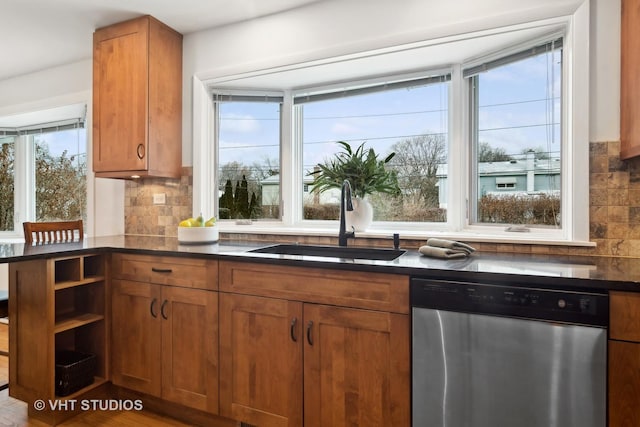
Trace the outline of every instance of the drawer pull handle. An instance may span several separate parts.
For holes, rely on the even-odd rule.
[[[151,303],[150,306],[150,314],[151,314],[153,318],[157,318],[157,313],[154,312],[154,307],[157,302],[157,300],[158,299],[154,298]]]
[[[152,267],[152,271],[158,273],[172,273],[172,269],[167,269]]]
[[[163,318],[163,319],[167,320],[168,318],[165,312],[165,307],[168,302],[168,300],[164,300],[161,306],[161,314]]]
[[[297,338],[295,334],[295,327],[297,323],[297,318],[294,317],[291,322],[290,331],[290,335],[293,342],[297,342]]]
[[[313,324],[313,321],[309,321],[307,327],[307,340],[309,345],[312,346],[313,346],[313,342],[311,336],[311,332]]]

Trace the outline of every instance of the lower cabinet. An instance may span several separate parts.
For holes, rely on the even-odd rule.
[[[609,390],[608,403],[609,427],[640,426],[640,373],[640,294],[627,292],[610,292],[610,323],[608,349],[608,382]]]
[[[218,332],[217,328],[218,292],[122,280],[112,280],[112,382],[117,385],[159,397],[173,402],[204,411],[217,414],[218,408],[217,354]]]
[[[409,315],[342,307],[263,297],[220,293],[220,414],[252,425],[267,426],[409,426]]]
[[[50,425],[56,425],[78,412],[74,410],[57,410],[48,405],[38,408],[37,403],[83,399],[100,390],[109,381],[109,345],[108,334],[110,317],[106,302],[109,290],[108,280],[105,272],[109,270],[109,257],[100,253],[86,253],[86,254],[16,262],[9,264],[9,352],[9,396],[28,403],[28,415]],[[70,352],[86,355],[90,354],[95,361],[94,377],[77,391],[77,374],[65,386],[63,381],[56,381],[56,361],[58,352]],[[85,363],[79,360],[69,366],[80,366]],[[0,415],[0,425],[4,424]]]
[[[640,426],[640,343],[616,341],[610,339],[609,344],[609,427]]]

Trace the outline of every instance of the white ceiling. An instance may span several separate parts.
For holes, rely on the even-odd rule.
[[[97,28],[146,14],[152,15],[183,34],[251,19],[280,12],[324,0],[1,0],[0,5],[0,56],[2,60],[0,67],[0,80],[90,58],[92,54],[92,33]]]
[[[183,34],[249,20],[320,2],[328,5],[350,0],[0,0],[0,56],[2,60],[0,67],[0,80],[82,60],[92,58],[92,36],[94,29],[146,14],[152,15]],[[496,51],[556,29],[552,26],[498,30],[480,37],[476,34],[460,38],[401,47],[391,52],[370,52],[348,58],[337,58],[318,67],[313,64],[306,64],[218,81],[216,85],[221,88],[257,88],[298,89],[317,85],[320,80],[326,84],[338,84],[362,75],[363,68],[371,76],[379,76],[463,62],[480,52]],[[475,6],[497,11],[516,10],[536,5],[545,8],[560,4],[573,9],[583,0],[458,0],[442,3],[437,0],[415,0],[433,3],[444,17],[454,13],[458,8]]]

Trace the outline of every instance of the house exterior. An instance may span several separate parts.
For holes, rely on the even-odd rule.
[[[479,184],[478,197],[486,195],[492,195],[496,196],[513,195],[559,194],[561,183],[561,164],[559,155],[552,155],[544,159],[536,159],[534,151],[529,151],[523,158],[497,162],[484,162],[478,163]],[[438,166],[437,173],[439,193],[439,207],[446,209],[448,172],[446,163]]]

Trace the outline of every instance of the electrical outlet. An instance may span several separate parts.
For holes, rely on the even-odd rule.
[[[153,194],[153,204],[156,205],[162,205],[166,203],[166,194],[164,193],[155,193],[157,194]]]

